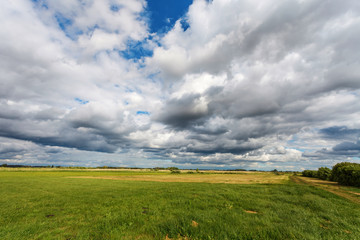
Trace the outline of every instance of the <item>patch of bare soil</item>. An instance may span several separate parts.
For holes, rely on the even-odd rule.
[[[265,184],[274,183],[280,183],[289,179],[287,175],[275,175],[271,173],[264,173],[262,174],[247,175],[237,174],[197,174],[191,175],[185,174],[173,175],[141,175],[119,176],[83,176],[69,177],[72,178],[103,179],[130,181],[145,181],[168,182],[191,182],[214,183],[242,184],[267,183]]]
[[[340,185],[336,182],[327,181],[314,178],[305,177],[299,176],[291,176],[290,179],[294,182],[300,184],[308,184],[325,190],[330,192],[347,199],[353,202],[360,204],[360,197],[359,199],[360,194],[350,191],[346,190],[346,187]],[[354,194],[356,195],[358,196],[354,196]]]

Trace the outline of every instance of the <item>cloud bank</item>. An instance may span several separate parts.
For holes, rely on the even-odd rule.
[[[185,15],[178,19],[168,32],[162,33],[151,32],[147,2],[142,0],[69,1],[33,0],[6,1],[0,11],[0,163],[43,164],[97,166],[102,165],[147,167],[164,166],[177,166],[187,168],[243,168],[297,170],[322,166],[330,166],[339,161],[360,161],[360,66],[359,61],[360,43],[360,4],[356,1],[294,0],[290,1],[194,0]]]

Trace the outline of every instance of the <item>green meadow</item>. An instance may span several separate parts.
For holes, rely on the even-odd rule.
[[[191,173],[172,174],[168,172],[132,171],[97,171],[75,170],[68,171],[54,170],[10,170],[0,169],[0,240],[38,239],[208,239],[360,239],[360,205],[317,187],[293,182],[288,175],[280,176],[271,173],[240,173],[229,174],[203,173]],[[220,180],[215,182],[202,182],[202,178]],[[243,184],[234,182],[237,178],[247,180]],[[194,179],[194,181],[183,182],[185,178]],[[263,182],[257,181],[263,177],[267,180]],[[258,179],[251,183],[252,178]],[[269,181],[273,177],[273,182]]]

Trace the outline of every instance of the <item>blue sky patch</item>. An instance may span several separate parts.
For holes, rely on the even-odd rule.
[[[87,104],[88,103],[90,102],[87,100],[83,100],[79,98],[75,98],[74,100],[83,105]]]
[[[150,113],[146,111],[138,111],[137,110],[136,115],[150,115]]]
[[[47,5],[46,1],[42,0],[31,0],[32,2],[36,4],[40,7],[43,8],[48,9],[48,5]]]
[[[192,4],[193,0],[148,0],[148,4],[147,6],[150,16],[149,15],[150,21],[150,32],[166,32],[171,29],[174,23],[180,18],[188,11],[188,7]]]
[[[126,59],[138,60],[144,57],[150,57],[153,55],[153,51],[151,50],[146,47],[146,40],[144,41],[129,41],[127,45],[127,49],[122,51],[119,51],[119,54]]]
[[[80,30],[74,29],[72,28],[73,22],[73,20],[64,16],[62,13],[58,12],[54,14],[54,16],[60,29],[64,32],[67,37],[73,40],[75,40],[77,36],[82,34],[84,33]]]
[[[287,142],[288,144],[292,144],[296,142],[298,140],[298,136],[297,135],[293,135],[292,139],[288,140]]]
[[[186,19],[181,19],[180,23],[183,30],[184,31],[186,31],[190,26]]]
[[[57,22],[59,27],[64,31],[66,32],[67,27],[72,25],[72,23],[73,23],[71,19],[67,18],[60,13],[56,13],[55,16]]]
[[[134,90],[128,87],[125,87],[125,92],[129,93],[136,92]]]
[[[114,12],[118,12],[122,7],[118,5],[111,5],[110,8],[110,10]]]

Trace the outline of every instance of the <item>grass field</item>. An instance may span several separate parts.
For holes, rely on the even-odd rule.
[[[127,171],[96,171],[74,170],[70,171],[46,170],[27,170],[19,171],[0,169],[0,239],[147,239],[360,239],[360,205],[313,185],[296,183],[288,179],[289,175],[276,175],[272,173],[249,173],[223,174],[208,173],[200,174],[171,174],[167,172]],[[352,192],[359,192],[355,187]]]

